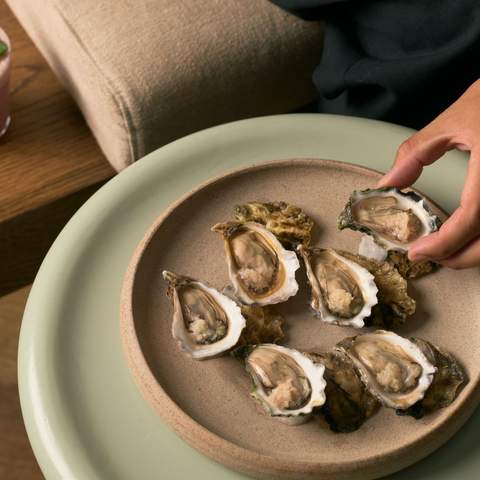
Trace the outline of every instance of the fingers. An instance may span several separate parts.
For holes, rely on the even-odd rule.
[[[451,148],[449,138],[441,137],[426,138],[423,134],[418,137],[414,136],[409,139],[400,146],[393,167],[378,183],[378,187],[391,186],[402,188],[412,185],[422,173],[424,167],[433,163]]]
[[[409,258],[414,261],[431,259],[453,268],[464,268],[480,264],[480,117],[478,107],[480,103],[480,80],[472,85],[459,99],[433,121],[402,144],[397,153],[393,168],[379,181],[378,186],[394,186],[401,188],[409,186],[415,182],[421,174],[424,167],[433,163],[447,151],[455,147],[471,152],[467,176],[462,194],[460,206],[438,231],[420,239],[412,245],[409,251]]]
[[[422,238],[413,244],[409,251],[409,258],[413,261],[418,261],[428,259],[439,261],[449,258],[473,240],[480,235],[480,155],[476,152],[472,152],[469,162],[467,175],[461,199],[461,205],[453,214],[442,226],[439,231]]]
[[[480,266],[480,239],[478,237],[461,250],[454,255],[440,262],[444,266],[455,269],[460,269],[469,268],[477,266]]]
[[[379,187],[390,186],[395,186],[399,188],[403,188],[412,185],[420,175],[424,167],[433,163],[443,155],[447,151],[453,148],[454,144],[453,140],[447,131],[443,122],[439,122],[437,119],[405,141],[399,148],[392,168],[387,174],[382,177],[377,186]]]
[[[405,141],[398,150],[393,167],[380,181],[378,186],[395,186],[401,188],[412,185],[420,175],[424,167],[433,163],[447,151],[455,147],[464,150],[470,150],[478,140],[479,122],[478,105],[480,105],[480,80],[476,80],[461,97],[424,128]]]
[[[452,255],[479,234],[478,227],[475,223],[471,222],[469,213],[465,211],[462,207],[459,207],[449,219],[441,226],[440,230],[420,239],[410,247],[408,256],[411,261],[420,261],[428,259],[438,261],[445,259]]]

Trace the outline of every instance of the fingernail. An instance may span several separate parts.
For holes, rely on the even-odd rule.
[[[430,257],[422,255],[417,255],[413,256],[409,255],[409,260],[411,260],[413,262],[421,262],[430,260]]]
[[[392,185],[391,184],[391,182],[392,174],[393,170],[391,170],[382,177],[381,178],[378,182],[377,184],[377,188],[379,188]]]
[[[430,257],[426,254],[421,251],[417,250],[410,250],[408,253],[408,257],[410,261],[417,262],[429,260],[430,260]]]
[[[388,175],[386,175],[383,177],[377,182],[376,187],[379,188],[383,187],[388,185]]]

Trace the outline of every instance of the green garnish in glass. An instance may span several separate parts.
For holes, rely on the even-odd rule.
[[[8,48],[7,44],[0,40],[0,58],[7,54],[8,50]]]

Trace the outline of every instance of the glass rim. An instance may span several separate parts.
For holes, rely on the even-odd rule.
[[[10,39],[7,33],[0,27],[0,40],[6,44],[8,49],[7,52],[6,56],[7,58],[10,56],[12,48],[11,45]],[[0,59],[1,57],[3,61],[3,59],[1,56]]]

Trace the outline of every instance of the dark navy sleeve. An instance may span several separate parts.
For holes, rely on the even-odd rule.
[[[311,77],[318,91],[318,110],[322,112],[366,117],[385,120],[416,128],[423,127],[452,103],[480,76],[480,0],[370,0],[345,1],[325,0],[272,0],[275,4],[306,20],[326,20],[326,29],[322,56]]]

